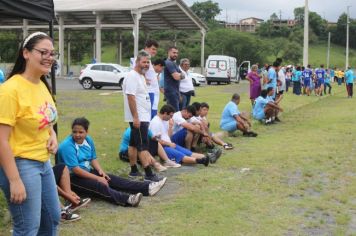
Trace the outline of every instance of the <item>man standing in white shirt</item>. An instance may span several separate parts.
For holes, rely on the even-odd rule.
[[[193,96],[195,95],[193,83],[192,78],[190,75],[189,71],[190,67],[190,63],[189,59],[185,58],[184,58],[180,60],[180,66],[179,68],[184,75],[184,80],[183,78],[180,82],[179,89],[181,99],[180,106],[180,110],[187,107],[190,103],[191,96]]]
[[[145,180],[157,182],[162,179],[153,173],[149,165],[151,157],[148,151],[148,128],[151,117],[151,105],[145,78],[144,76],[149,68],[150,62],[150,55],[145,51],[141,49],[136,59],[134,69],[128,73],[123,83],[124,109],[125,117],[125,121],[130,123],[131,133],[129,147],[130,147],[129,156],[131,168],[130,177],[135,177],[139,175],[136,163],[137,156],[137,152],[142,165],[145,171]]]
[[[150,61],[149,68],[145,74],[146,81],[151,104],[151,118],[155,116],[157,113],[159,99],[159,89],[158,85],[157,74],[155,70],[152,62],[152,58],[156,56],[159,45],[157,41],[153,40],[150,39],[145,42],[145,46],[144,50],[150,55]],[[156,103],[158,105],[154,107]],[[158,98],[157,96],[158,93]]]

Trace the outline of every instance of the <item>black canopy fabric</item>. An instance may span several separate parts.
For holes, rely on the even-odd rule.
[[[2,17],[21,18],[30,20],[34,20],[50,22],[54,19],[54,5],[53,0],[0,0],[0,14]]]

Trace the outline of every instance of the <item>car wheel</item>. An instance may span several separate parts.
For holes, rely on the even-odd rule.
[[[210,85],[211,83],[211,81],[207,81],[207,84]]]
[[[192,79],[193,85],[193,86],[197,86],[196,80],[194,78]]]
[[[93,87],[93,83],[92,79],[88,78],[84,78],[82,82],[82,85],[84,89],[91,89]]]
[[[95,89],[100,89],[104,86],[95,85],[94,84]]]
[[[220,85],[220,82],[217,82],[217,85]]]
[[[122,90],[122,86],[124,78],[121,78],[119,82],[119,86]]]

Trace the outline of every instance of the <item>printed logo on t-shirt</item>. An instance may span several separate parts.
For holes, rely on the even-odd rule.
[[[55,124],[58,118],[58,116],[56,108],[51,104],[47,102],[45,102],[45,104],[40,107],[39,110],[38,114],[39,114],[43,117],[41,118],[39,124],[40,122],[39,130],[43,129],[44,128],[49,126],[47,125]]]

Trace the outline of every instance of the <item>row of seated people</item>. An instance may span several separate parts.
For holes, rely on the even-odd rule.
[[[58,187],[58,191],[61,196],[68,201],[62,212],[64,220],[74,220],[80,217],[76,214],[73,214],[73,208],[75,210],[85,205],[90,201],[90,197],[94,197],[103,199],[118,205],[129,206],[138,206],[143,196],[153,196],[162,188],[168,178],[164,177],[157,181],[141,181],[123,178],[118,176],[106,173],[99,164],[93,139],[88,134],[89,126],[89,122],[85,117],[74,119],[72,126],[72,134],[65,138],[59,146],[58,157],[60,164],[54,167],[54,171]],[[209,108],[208,104],[204,103],[201,107],[196,107],[201,104],[196,103],[195,106],[189,106],[181,111],[175,113],[173,107],[169,105],[164,105],[161,109],[158,115],[154,117],[149,126],[150,130],[150,149],[151,159],[150,163],[156,170],[161,171],[165,170],[169,167],[179,167],[183,164],[202,164],[207,166],[211,163],[215,163],[221,154],[221,149],[214,149],[213,143],[223,146],[226,149],[231,149],[232,145],[224,142],[212,133],[209,133],[209,125],[206,118]],[[130,150],[129,144],[130,136],[130,128],[127,128],[124,133],[120,147],[119,152],[120,159],[130,161],[128,157]],[[199,141],[208,145],[209,150],[207,154],[200,153],[191,151],[196,149]],[[137,177],[139,174],[137,166],[135,172],[131,171],[128,177]],[[163,165],[153,157],[158,155],[163,163]],[[78,196],[84,196],[87,198],[81,198]],[[176,132],[173,134],[173,128]]]

